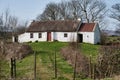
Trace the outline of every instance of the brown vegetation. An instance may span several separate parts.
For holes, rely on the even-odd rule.
[[[31,51],[32,53],[32,50],[30,46],[22,44],[14,43],[5,43],[1,42],[0,45],[0,53],[1,51],[0,55],[4,57],[4,59],[9,60],[12,58],[21,59],[28,55]]]
[[[98,61],[96,69],[96,72],[98,72],[98,76],[103,78],[104,77],[110,77],[114,75],[119,75],[120,73],[120,44],[112,44],[114,45],[105,46],[101,46],[99,53],[100,51],[100,53],[98,57]]]
[[[71,44],[67,47],[61,49],[61,53],[65,60],[69,62],[68,63],[72,65],[74,69],[75,64],[74,66],[75,62],[76,64],[76,72],[79,73],[81,77],[88,77],[88,76],[93,79],[96,79],[100,78],[98,79],[109,77],[111,77],[115,75],[120,75],[120,43],[115,44],[114,42],[112,45],[101,45],[100,50],[99,48],[99,53],[98,57],[96,61],[96,63],[94,63],[91,61],[91,57],[90,60],[85,56],[78,50],[76,45],[78,44],[76,43],[69,43]],[[76,58],[76,63],[75,61]],[[77,58],[76,56],[77,54]]]
[[[65,60],[67,60],[69,64],[73,66],[74,69],[75,65],[75,62],[76,64],[76,73],[79,73],[81,75],[79,76],[86,77],[87,77],[89,73],[88,72],[88,68],[89,70],[88,65],[89,67],[88,58],[86,57],[81,53],[80,52],[76,47],[78,47],[76,45],[78,44],[76,43],[69,43],[71,44],[67,47],[61,49],[61,53]],[[77,58],[76,56],[77,54]],[[76,59],[76,62],[75,61]]]

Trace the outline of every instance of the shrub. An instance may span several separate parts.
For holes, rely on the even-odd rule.
[[[70,80],[64,77],[58,77],[58,80]]]
[[[30,42],[26,42],[28,43],[32,43],[32,41],[28,41]]]
[[[61,49],[61,53],[64,58],[68,63],[74,67],[75,63],[75,58],[76,60],[76,66],[77,64],[76,68],[76,72],[81,75],[85,77],[89,76],[88,75],[88,68],[89,70],[88,65],[88,58],[81,53],[78,49],[77,47],[77,43],[73,42],[71,43],[70,43],[68,47],[65,47]],[[76,53],[77,55],[77,60],[76,57]]]
[[[107,42],[107,34],[103,32],[101,34],[101,42],[99,42],[103,45],[105,45]]]
[[[37,43],[38,43],[38,40],[34,41]]]
[[[54,42],[58,42],[58,40],[53,40]]]
[[[1,55],[5,58],[3,59],[9,60],[10,60],[10,59],[15,57],[17,59],[21,59],[28,55],[32,52],[32,48],[28,45],[16,43],[8,43],[10,44],[5,44],[4,48],[5,46],[4,50],[4,54]],[[4,45],[0,45],[0,47],[2,46]],[[0,50],[1,51],[2,51],[1,47]],[[1,53],[0,52],[0,54],[1,54]]]
[[[99,53],[100,53],[98,57],[97,63],[98,61],[96,70],[97,72],[99,77],[100,76],[103,78],[107,76],[108,77],[110,77],[114,75],[115,74],[120,74],[120,44],[116,43],[118,44],[114,44],[107,46],[101,46]]]
[[[118,41],[120,41],[120,38],[117,38]]]

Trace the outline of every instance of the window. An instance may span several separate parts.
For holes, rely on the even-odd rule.
[[[87,37],[88,38],[89,38],[88,34]]]
[[[67,33],[64,33],[64,37],[67,37]]]
[[[39,33],[38,36],[40,38],[42,38],[42,33]]]
[[[30,33],[30,38],[33,38],[33,33]]]

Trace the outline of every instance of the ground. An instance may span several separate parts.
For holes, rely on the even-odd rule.
[[[69,43],[57,42],[38,42],[34,43],[26,43],[30,45],[35,52],[37,56],[36,55],[37,59],[37,80],[72,80],[73,78],[73,70],[72,66],[67,63],[60,54],[60,49],[66,46],[68,46]],[[31,53],[31,54],[24,58],[25,59],[19,60],[18,60],[16,64],[17,70],[17,78],[21,78],[32,79],[34,78],[34,53]],[[101,45],[96,45],[81,43],[83,44],[79,44],[79,45],[81,48],[82,53],[88,57],[90,57],[91,56],[94,62],[98,54],[98,49],[100,46]],[[1,61],[1,70],[4,70],[1,72],[0,73],[2,77],[0,78],[10,77],[10,67],[9,63],[5,61]],[[54,72],[54,56],[55,52],[57,55],[57,65],[58,77],[59,78],[55,79]],[[80,80],[80,78],[78,75],[76,80]],[[86,80],[91,80],[89,79],[83,79]]]

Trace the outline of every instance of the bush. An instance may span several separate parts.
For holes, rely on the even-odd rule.
[[[26,42],[28,43],[32,43],[32,41],[28,41],[30,42]]]
[[[101,42],[99,42],[103,45],[105,45],[107,42],[107,34],[103,32],[101,34]]]
[[[102,78],[106,77],[110,77],[114,75],[115,74],[120,74],[120,44],[116,43],[118,44],[114,44],[107,46],[101,46],[99,53],[100,53],[98,57],[97,63],[98,61],[96,70],[97,72],[99,77],[100,75]]]
[[[88,75],[88,68],[89,70],[88,66],[89,68],[88,62],[88,58],[81,53],[80,52],[78,49],[76,44],[78,43],[73,42],[71,43],[70,43],[68,47],[65,47],[61,49],[61,53],[64,58],[68,63],[74,67],[75,63],[75,58],[76,60],[76,66],[77,64],[76,69],[76,71],[78,74],[81,73],[79,74],[85,77],[89,76]],[[77,60],[76,57],[76,53],[77,55]]]
[[[120,41],[120,38],[117,38],[118,41]]]
[[[15,57],[17,59],[21,59],[28,55],[32,52],[32,48],[28,45],[16,43],[8,43],[10,44],[5,44],[4,47],[4,54],[2,54],[2,57],[3,55],[4,59],[9,60],[10,60],[10,59]],[[2,49],[0,48],[0,50],[2,53]],[[1,43],[0,47],[2,46],[3,46]],[[1,53],[0,54],[1,56]]]
[[[58,80],[70,80],[64,77],[58,77]]]
[[[35,43],[38,43],[38,40],[36,40]]]
[[[58,42],[58,40],[53,40],[54,42]]]

